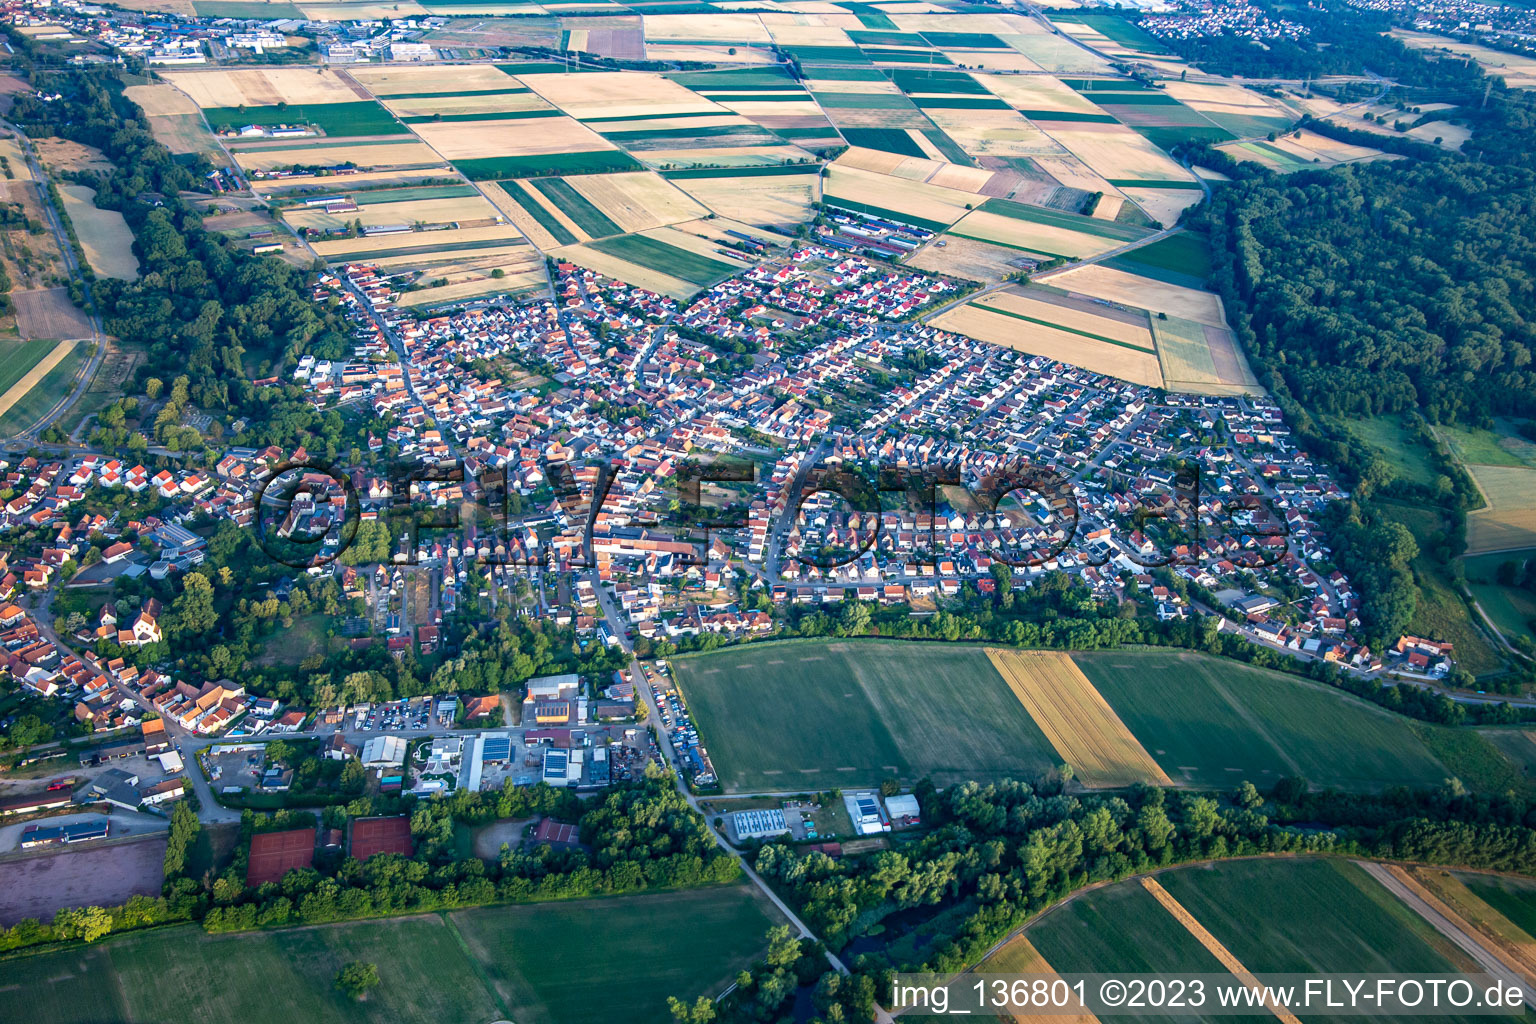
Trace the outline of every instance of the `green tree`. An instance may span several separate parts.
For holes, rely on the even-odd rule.
[[[355,1001],[362,999],[368,990],[378,985],[380,981],[376,965],[370,962],[352,961],[342,967],[335,979],[335,987],[349,998]]]

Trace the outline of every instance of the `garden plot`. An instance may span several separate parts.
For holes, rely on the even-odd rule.
[[[297,67],[273,67],[269,68],[226,69],[204,71],[166,72],[164,77],[204,109],[247,106],[252,107],[274,106],[280,103],[292,105],[350,103],[371,99],[364,90],[329,68]]]

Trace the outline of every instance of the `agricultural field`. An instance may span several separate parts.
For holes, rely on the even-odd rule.
[[[95,190],[85,186],[65,184],[58,187],[64,207],[92,269],[100,276],[135,281],[139,275],[139,262],[132,250],[134,237],[121,212],[99,208],[95,204]]]
[[[1280,173],[1383,159],[1401,159],[1370,147],[1337,141],[1312,131],[1301,129],[1289,135],[1281,136],[1273,142],[1262,140],[1229,143],[1216,147],[1235,159],[1259,163]]]
[[[1498,568],[1508,561],[1516,566],[1516,581],[1523,579],[1524,573],[1536,558],[1536,548],[1523,549],[1464,557],[1463,566],[1468,588],[1479,605],[1500,632],[1510,639],[1523,635],[1536,639],[1536,593],[1520,585],[1506,586],[1498,582]]]
[[[755,887],[739,885],[623,898],[464,911],[452,915],[453,924],[463,936],[469,951],[482,965],[491,990],[508,1019],[531,1024],[606,1024],[613,1019],[613,1006],[624,1005],[626,1018],[642,1024],[665,1024],[672,1019],[665,1006],[668,995],[691,1000],[721,991],[766,947],[765,933],[781,919]]]
[[[282,102],[294,107],[308,105],[332,105],[369,101],[365,92],[330,68],[304,67],[268,67],[264,68],[239,68],[168,72],[162,77],[189,97],[202,109],[275,107]]]
[[[947,311],[928,321],[933,326],[997,345],[1076,365],[1088,370],[1151,386],[1163,386],[1163,378],[1149,322],[1143,310],[1140,315],[1050,294],[1041,289],[1021,292],[1011,290],[994,292]]]
[[[1154,785],[1173,785],[1168,777],[1137,740],[1067,654],[1058,652],[987,649],[987,657],[1044,733],[1063,761],[1073,767],[1076,778],[1088,786],[1123,786],[1142,781]]]
[[[52,340],[0,340],[0,396],[4,395],[26,377],[58,344]]]
[[[672,659],[671,664],[726,791],[799,791],[873,784],[890,775],[910,782],[929,776],[940,786],[966,779],[1034,778],[1051,769],[1057,756],[1043,732],[996,672],[981,648],[893,641],[775,643]]]
[[[953,226],[947,234],[1050,257],[1077,260],[1101,254],[1146,237],[1150,229],[1103,220],[1088,216],[995,198],[987,200]]]
[[[11,404],[0,412],[0,437],[11,437],[32,429],[68,395],[92,349],[90,343],[66,343],[55,348],[24,377],[6,393],[3,400]],[[23,392],[22,387],[33,381],[32,385]]]
[[[185,94],[173,86],[162,82],[129,86],[124,91],[125,96],[140,106],[148,119],[152,134],[174,154],[204,154],[216,165],[227,165],[228,161],[209,130],[200,108]]]
[[[1392,784],[1439,785],[1450,773],[1405,719],[1331,688],[1272,672],[1192,653],[1152,652],[1073,653],[1073,660],[1169,777],[1184,785],[1230,787],[1245,779],[1263,788],[1284,776],[1301,776],[1316,784],[1351,790],[1376,790]]]
[[[1285,859],[1255,858],[1178,868],[1079,894],[1041,915],[1023,934],[1035,956],[1060,972],[1230,972],[1242,977],[1254,973],[1339,971],[1449,973],[1477,969],[1463,952],[1362,867],[1344,860],[1315,858]],[[1019,955],[1007,945],[986,966],[1011,963]],[[1187,1019],[1229,1020],[1191,1015]]]
[[[1459,426],[1438,426],[1434,428],[1474,480],[1487,506],[1467,515],[1467,553],[1471,555],[1536,547],[1536,444],[1518,434],[1511,423],[1499,422],[1496,430]]]
[[[752,889],[735,886],[604,900],[496,908],[319,927],[211,936],[192,926],[115,936],[87,948],[13,960],[8,964],[6,993],[62,1022],[139,1021],[231,1023],[248,1020],[256,1008],[273,1019],[414,1024],[505,1019],[552,1024],[610,1019],[610,1006],[622,1000],[629,1018],[665,1024],[667,995],[698,996],[718,992],[762,950],[776,914]],[[381,981],[364,1002],[353,1002],[334,990],[332,980],[342,964],[354,960],[376,963]],[[632,966],[642,956],[650,966],[638,976]],[[423,963],[431,963],[432,983],[423,982]],[[206,984],[214,973],[222,979],[218,987]]]
[[[722,250],[719,245],[676,227],[663,227],[641,233],[616,236],[554,250],[552,256],[575,262],[633,285],[682,299],[745,268],[748,264]]]
[[[1469,58],[1477,63],[1487,75],[1501,77],[1509,88],[1536,88],[1536,59],[1496,50],[1476,44],[1460,42],[1446,37],[1413,31],[1394,29],[1390,34],[1411,48],[1429,51],[1442,50]]]
[[[1536,938],[1530,933],[1536,922],[1536,889],[1526,880],[1472,872],[1454,872],[1432,867],[1397,868],[1393,873],[1454,921],[1461,930],[1478,938],[1504,962],[1528,980],[1536,977]]]
[[[1334,419],[1330,421],[1333,426],[1344,429],[1378,451],[1391,465],[1395,475],[1409,482],[1428,486],[1433,484],[1437,471],[1422,449],[1409,434],[1398,417],[1390,415],[1371,416],[1352,416],[1348,420]]]
[[[742,174],[735,170],[701,170],[696,173],[672,173],[665,176],[677,187],[710,211],[724,217],[760,227],[789,229],[812,218],[811,204],[819,201],[821,182],[819,169],[813,167],[804,169],[790,168],[794,173],[763,175]]]
[[[1212,271],[1209,243],[1203,236],[1190,231],[1180,231],[1123,254],[1111,257],[1099,265],[1112,269],[1120,270],[1158,281],[1195,289],[1203,289]]]

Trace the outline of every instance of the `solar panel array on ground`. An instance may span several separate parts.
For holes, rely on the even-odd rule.
[[[290,869],[312,866],[315,851],[316,827],[255,834],[252,839],[247,871],[247,885],[253,887],[268,882],[279,882]]]
[[[408,856],[412,855],[413,849],[409,818],[404,816],[357,819],[352,824],[350,855],[361,862],[378,853],[398,853]]]

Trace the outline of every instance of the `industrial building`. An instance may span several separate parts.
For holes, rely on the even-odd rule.
[[[731,816],[731,825],[736,837],[741,840],[769,838],[787,834],[790,830],[781,809],[769,809],[767,810],[750,810],[734,812]]]
[[[885,801],[887,812],[892,823],[907,826],[920,824],[920,806],[915,796],[908,794],[902,794],[889,797]]]
[[[861,791],[844,794],[845,806],[856,833],[860,835],[871,835],[890,831],[891,825],[880,806],[878,795],[872,791]]]
[[[403,738],[394,736],[379,736],[370,738],[365,741],[360,759],[365,767],[399,767],[405,762],[406,742]]]

